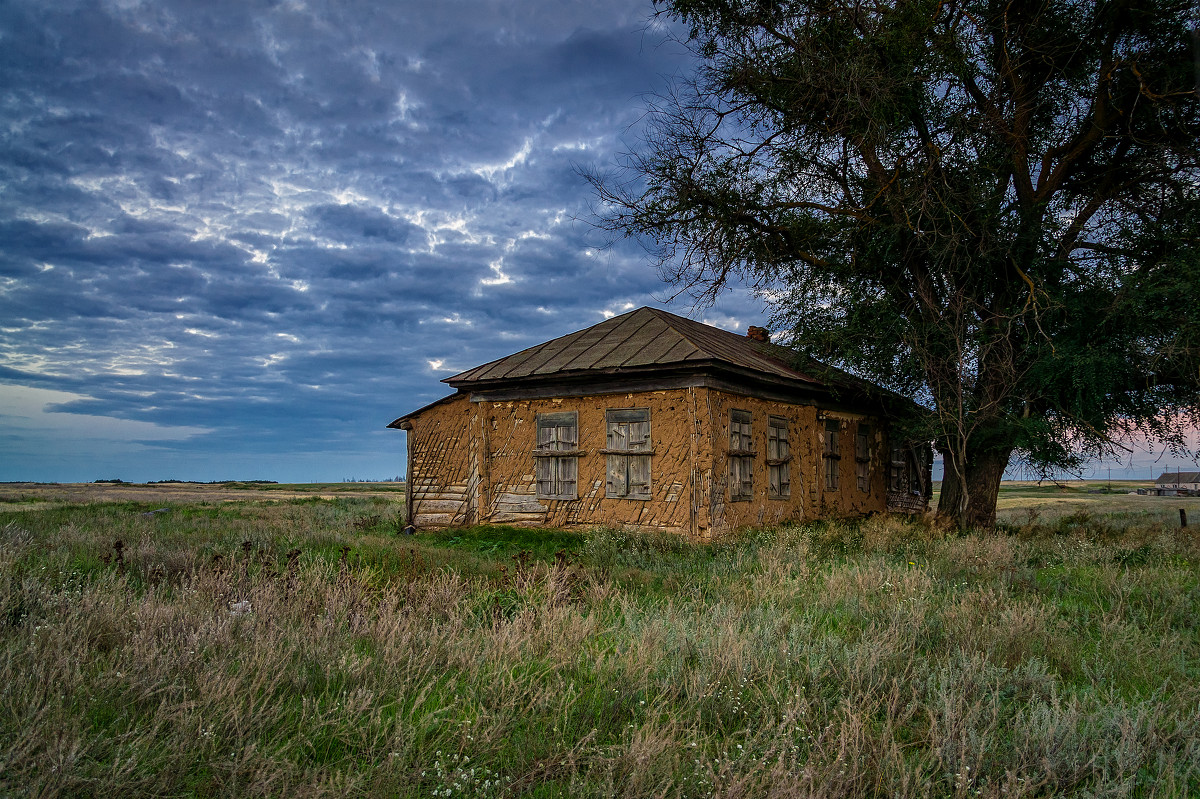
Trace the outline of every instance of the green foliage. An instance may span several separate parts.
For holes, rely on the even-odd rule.
[[[458,548],[491,556],[497,559],[510,558],[520,552],[528,552],[532,557],[542,560],[553,560],[556,553],[561,552],[574,553],[582,547],[585,538],[582,534],[564,531],[499,525],[483,525],[443,531],[433,531],[423,534],[423,539],[435,542],[448,547]]]
[[[824,361],[916,399],[933,412],[908,421],[907,430],[935,441],[947,458],[949,481],[942,507],[964,528],[993,522],[999,477],[1014,452],[1035,469],[1071,468],[1083,454],[1112,452],[1115,440],[1136,430],[1179,447],[1200,412],[1200,105],[1195,82],[1195,6],[1187,0],[1141,2],[942,0],[866,4],[820,0],[663,0],[658,11],[687,26],[697,65],[694,77],[651,105],[645,146],[625,163],[629,174],[591,177],[610,215],[601,223],[617,233],[637,237],[658,255],[667,277],[709,299],[732,281],[744,280],[770,300],[779,325],[806,360]]]
[[[1183,796],[1200,788],[1196,727],[1200,557],[1195,540],[1144,515],[1064,512],[1019,522],[1020,508],[1007,511],[1012,535],[952,535],[918,520],[884,517],[752,530],[712,544],[618,529],[563,532],[496,526],[404,536],[357,529],[354,521],[387,513],[371,503],[246,502],[217,507],[185,504],[152,518],[111,504],[0,513],[0,760],[0,792],[13,795],[600,796],[802,795],[815,786],[841,796],[1096,796],[1137,790],[1144,796]],[[111,557],[114,538],[126,542],[120,564]],[[1116,498],[1083,494],[1105,508]]]

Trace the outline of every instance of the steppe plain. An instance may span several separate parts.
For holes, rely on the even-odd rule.
[[[885,517],[747,530],[710,545],[622,530],[542,531],[489,527],[401,535],[403,490],[397,483],[0,485],[0,794],[16,796],[773,796],[886,797],[1200,796],[1200,499],[1128,495],[1131,484],[1114,482],[1108,494],[1097,484],[1005,484],[998,530],[958,535],[922,520]],[[1194,526],[1180,528],[1180,507]]]

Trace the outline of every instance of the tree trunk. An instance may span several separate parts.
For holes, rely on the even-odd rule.
[[[943,451],[944,461],[944,474],[937,512],[939,517],[951,520],[961,530],[994,528],[996,520],[996,505],[1001,478],[1011,456],[1011,448],[969,453],[962,468],[956,470],[954,454],[947,449]]]

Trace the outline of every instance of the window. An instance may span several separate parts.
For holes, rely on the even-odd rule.
[[[578,435],[577,412],[537,414],[537,443],[534,453],[536,481],[536,494],[539,499],[577,499],[578,456],[582,454],[578,449]]]
[[[767,459],[769,478],[769,497],[779,499],[790,497],[790,462],[791,458],[788,437],[788,420],[782,417],[770,416],[768,420]]]
[[[752,431],[752,412],[731,408],[730,425],[729,481],[731,501],[750,501],[753,492],[752,477],[754,457]]]
[[[924,494],[926,482],[926,460],[920,448],[896,447],[892,450],[888,490],[893,493],[920,496]]]
[[[893,447],[891,454],[889,485],[889,491],[896,493],[903,493],[908,491],[908,460],[905,450],[899,447]]]
[[[856,444],[855,451],[857,486],[860,492],[870,492],[870,447],[869,443],[870,433],[870,427],[859,422],[856,432]]]
[[[606,443],[607,471],[606,496],[630,499],[647,500],[651,498],[651,434],[649,409],[607,409],[606,414]]]
[[[839,486],[840,444],[840,423],[835,420],[827,420],[825,424],[825,437],[823,455],[825,470],[825,490],[830,491],[837,490]]]

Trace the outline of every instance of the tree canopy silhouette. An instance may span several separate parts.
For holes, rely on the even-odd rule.
[[[649,105],[645,141],[613,172],[589,175],[601,199],[603,224],[652,248],[667,278],[708,299],[736,280],[758,289],[801,353],[919,399],[932,413],[907,423],[941,450],[946,468],[939,510],[963,527],[993,524],[1000,477],[1014,456],[1043,471],[1077,466],[1084,454],[1113,454],[1124,439],[1138,432],[1180,448],[1200,416],[1200,131],[1198,13],[1192,0],[656,0],[656,11],[683,25],[698,68]]]

